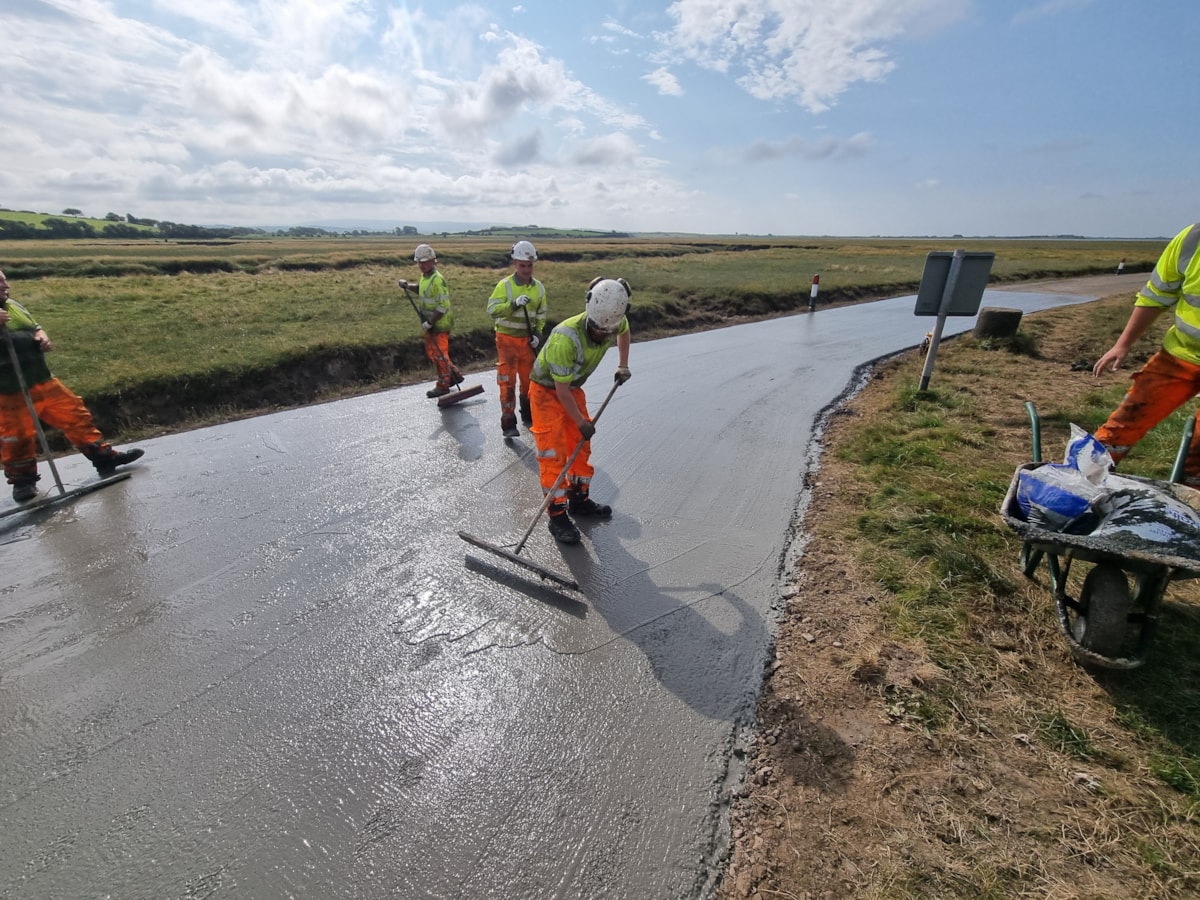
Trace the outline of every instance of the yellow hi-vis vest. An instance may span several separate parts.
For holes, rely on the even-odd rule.
[[[1200,366],[1200,254],[1196,253],[1200,245],[1200,222],[1187,227],[1173,238],[1162,253],[1149,280],[1139,293],[1135,306],[1167,308],[1174,313],[1174,323],[1163,338],[1163,349],[1175,357]]]
[[[531,372],[531,380],[545,387],[554,388],[557,382],[566,382],[572,387],[581,387],[600,363],[618,335],[630,331],[627,317],[622,318],[614,335],[609,335],[599,343],[593,342],[587,332],[587,316],[586,311],[564,321],[555,327],[537,357]]]
[[[447,283],[439,271],[435,269],[428,275],[423,275],[419,281],[417,302],[423,320],[428,321],[435,312],[442,314],[431,329],[436,332],[451,332],[454,320]]]
[[[516,282],[514,273],[503,279],[497,284],[488,301],[487,312],[493,319],[495,332],[518,337],[528,337],[532,334],[540,334],[544,328],[546,315],[545,288],[535,277],[529,285],[522,285]],[[530,298],[523,310],[511,304],[516,294]]]

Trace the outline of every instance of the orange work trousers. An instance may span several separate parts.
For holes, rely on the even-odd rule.
[[[554,390],[533,382],[529,391],[533,421],[531,431],[536,442],[541,486],[544,493],[550,492],[569,458],[582,439],[579,429],[560,403]],[[595,469],[590,464],[590,442],[585,442],[572,463],[567,476],[551,498],[550,507],[566,505],[568,491],[574,489],[587,493]],[[580,410],[590,422],[585,395],[581,388],[571,388],[571,392]]]
[[[496,331],[496,344],[498,357],[497,370],[497,381],[500,398],[502,415],[515,415],[518,390],[521,397],[530,397],[530,373],[535,361],[535,354],[529,343],[528,337],[508,335]]]
[[[425,331],[424,338],[426,355],[435,366],[437,373],[437,386],[441,388],[449,388],[461,380],[461,372],[451,362],[449,352],[449,332],[443,332],[431,331]]]
[[[76,448],[82,449],[92,444],[104,444],[103,435],[95,426],[91,415],[81,399],[56,378],[30,386],[29,392],[39,419],[47,425],[59,429]],[[36,474],[37,469],[37,444],[36,431],[23,394],[0,394],[0,457],[8,482],[13,483],[13,476]]]
[[[1200,366],[1180,359],[1160,349],[1147,362],[1143,368],[1132,376],[1132,383],[1121,403],[1094,435],[1107,449],[1115,462],[1119,462],[1148,432],[1181,406],[1200,392]],[[1200,488],[1200,428],[1198,428],[1186,456],[1184,468],[1184,482]]]

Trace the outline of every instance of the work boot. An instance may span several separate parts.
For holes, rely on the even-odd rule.
[[[28,502],[36,497],[38,493],[36,483],[40,476],[35,474],[31,475],[23,475],[15,476],[13,481],[12,494],[13,500],[20,503]]]
[[[600,518],[610,518],[612,514],[612,509],[609,505],[597,504],[585,493],[573,491],[569,493],[568,510],[573,515]]]
[[[521,420],[526,427],[531,427],[533,423],[530,400],[528,396],[521,396],[519,399]]]
[[[438,385],[426,392],[426,396],[431,399],[437,398],[445,395],[450,392],[450,388]]]
[[[581,538],[580,533],[565,511],[556,514],[550,513],[548,525],[550,534],[558,541],[565,544],[575,544],[580,542]]]
[[[453,384],[457,385],[462,383],[464,379],[462,372],[457,369],[453,370],[452,378]]]
[[[118,467],[132,462],[144,456],[144,450],[136,448],[124,451],[116,451],[110,446],[102,446],[98,448],[93,447],[84,450],[84,455],[90,459],[99,475],[103,477],[113,474]]]
[[[501,423],[502,433],[504,437],[517,437],[520,433],[517,427],[517,420],[514,414],[508,413],[501,416]]]

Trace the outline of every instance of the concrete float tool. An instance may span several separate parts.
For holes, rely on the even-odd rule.
[[[579,586],[576,581],[519,555],[541,517],[548,507],[552,498],[566,477],[571,466],[587,441],[581,439],[576,446],[567,460],[552,487],[546,492],[541,505],[513,551],[508,550],[503,547],[490,543],[463,531],[457,532],[460,538],[471,544],[536,573],[545,579],[571,589],[578,590]],[[615,381],[607,396],[591,420],[594,424],[598,420],[612,398],[620,382]]]
[[[483,385],[475,385],[463,390],[460,385],[454,384],[455,391],[437,398],[436,403],[442,409],[458,403],[473,396],[483,393],[484,389]],[[404,291],[407,298],[424,325],[426,320],[411,294],[412,286],[405,280],[401,280],[397,283]],[[446,368],[450,368],[449,363],[438,348],[438,354]]]
[[[20,365],[11,336],[6,327],[0,326],[9,359],[14,371],[28,410],[33,422],[40,446],[46,461],[51,471],[59,493],[37,500],[23,504],[13,509],[0,512],[0,518],[43,508],[94,491],[130,477],[131,473],[127,471],[114,474],[83,486],[69,490],[65,489],[54,462],[48,443]]]

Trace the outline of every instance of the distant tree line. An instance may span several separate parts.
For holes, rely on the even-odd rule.
[[[105,218],[106,223],[100,228],[85,220],[48,217],[38,224],[0,217],[0,239],[83,239],[106,238],[133,239],[225,239],[252,236],[278,236],[302,238],[317,238],[390,234],[416,234],[417,230],[411,226],[396,228],[394,232],[376,232],[363,230],[345,231],[332,231],[318,227],[304,226],[268,231],[260,228],[240,227],[210,227],[175,223],[127,215],[122,217],[110,212]],[[75,214],[76,210],[64,210],[64,214]]]
[[[262,229],[238,227],[227,227],[215,228],[166,222],[157,222],[129,217],[124,221],[112,221],[99,228],[86,221],[47,217],[39,224],[0,218],[0,239],[66,239],[99,238],[142,239],[154,238],[169,239],[224,238],[266,234]],[[140,225],[151,227],[136,227]]]
[[[14,212],[0,205],[0,239],[83,239],[106,238],[133,239],[226,239],[250,236],[276,236],[302,238],[352,237],[385,235],[414,236],[419,233],[415,226],[403,225],[388,231],[374,231],[370,230],[336,231],[319,227],[303,226],[272,230],[244,227],[211,227],[183,224],[109,212],[103,218],[103,224],[97,224],[97,219],[85,217],[81,209],[70,207],[63,209],[60,217],[47,216],[38,223],[5,218],[3,213]]]

